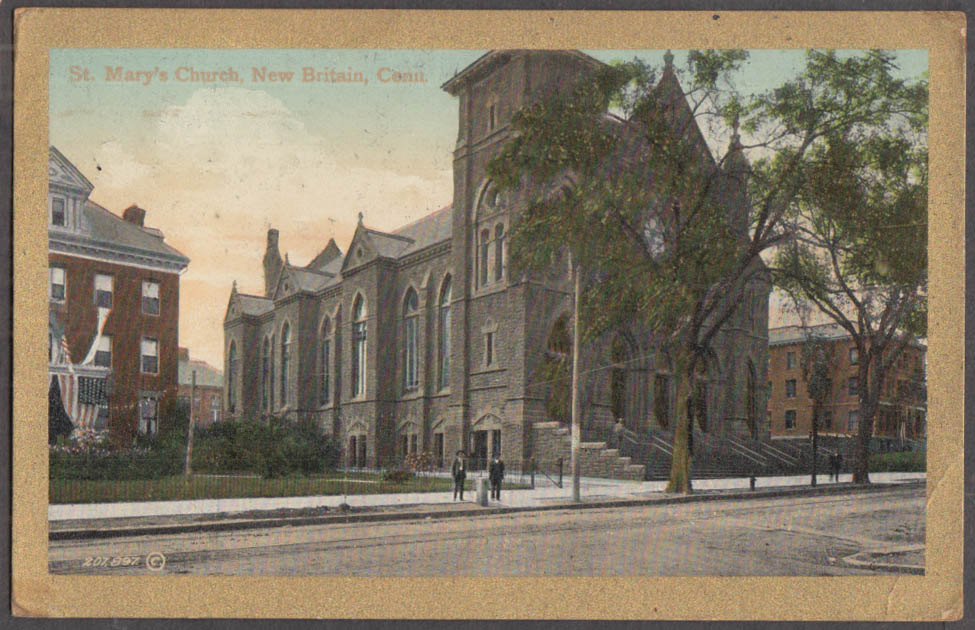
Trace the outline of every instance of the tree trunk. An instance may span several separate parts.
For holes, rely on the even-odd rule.
[[[853,471],[853,483],[860,484],[869,484],[869,458],[870,454],[869,443],[872,433],[873,423],[876,410],[876,405],[866,401],[861,396],[860,414],[858,430],[856,438],[856,447]]]
[[[677,378],[674,425],[674,437],[671,474],[665,492],[688,494],[692,493],[690,470],[689,432],[691,428],[688,419],[688,403],[691,379],[683,370],[675,369],[674,373]]]

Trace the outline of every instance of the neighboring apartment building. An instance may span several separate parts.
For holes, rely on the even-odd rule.
[[[859,357],[854,343],[847,332],[835,323],[807,328],[789,326],[771,329],[769,333],[769,383],[771,394],[768,407],[769,421],[773,438],[788,437],[808,438],[812,429],[812,404],[802,373],[801,363],[803,346],[809,334],[827,340],[832,351],[830,396],[823,411],[818,433],[825,435],[851,436],[856,433],[859,420],[858,390],[860,386],[858,372]],[[874,425],[874,435],[894,438],[925,439],[926,432],[925,345],[913,343],[904,350],[893,372],[887,379]]]
[[[517,110],[552,91],[566,88],[601,63],[577,51],[491,51],[442,86],[459,101],[459,127],[453,165],[453,204],[388,234],[365,226],[362,215],[345,255],[333,240],[306,266],[293,265],[280,254],[277,229],[267,231],[263,295],[246,295],[232,288],[225,317],[225,414],[227,418],[311,418],[342,441],[348,466],[374,466],[416,451],[429,451],[437,462],[447,461],[460,448],[479,461],[499,453],[514,469],[533,454],[532,423],[550,420],[546,406],[551,387],[537,377],[544,362],[565,360],[570,354],[571,281],[564,261],[543,274],[512,277],[508,265],[508,235],[525,201],[498,192],[486,174],[486,165],[510,137],[509,120]],[[584,434],[606,435],[617,416],[639,433],[673,431],[674,384],[669,363],[649,332],[635,322],[586,346],[582,353],[583,370],[590,374],[581,393]],[[768,438],[764,423],[768,288],[763,278],[750,284],[743,306],[718,336],[716,360],[701,373],[708,411],[698,422],[702,431]],[[749,208],[744,188],[727,171],[715,171],[730,222],[745,233]],[[680,116],[688,107],[669,61],[657,87]],[[607,121],[622,132],[623,122],[609,117]],[[742,164],[740,149],[729,163]]]
[[[190,359],[188,348],[179,348],[178,377],[178,392],[179,400],[188,405],[192,402],[192,411],[195,427],[205,427],[222,420],[223,378],[222,372],[204,361]],[[196,373],[195,392],[193,385],[193,377]]]
[[[179,294],[179,276],[190,260],[166,243],[161,231],[145,226],[145,211],[133,204],[120,217],[88,199],[94,185],[61,153],[50,146],[48,203],[49,247],[49,373],[57,379],[65,409],[75,426],[108,430],[115,443],[130,443],[136,432],[156,433],[163,409],[176,397]]]

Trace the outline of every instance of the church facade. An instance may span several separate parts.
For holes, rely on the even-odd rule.
[[[442,86],[459,101],[459,128],[453,163],[454,191],[451,205],[389,234],[368,228],[361,217],[345,253],[332,241],[305,267],[282,258],[276,229],[267,231],[263,295],[247,295],[232,288],[224,323],[224,418],[259,420],[270,416],[313,420],[343,443],[345,464],[356,468],[389,465],[411,452],[429,452],[438,464],[462,449],[478,461],[499,453],[513,470],[533,455],[533,423],[553,420],[555,391],[545,366],[570,356],[572,297],[568,268],[559,265],[546,274],[512,278],[508,268],[507,237],[520,209],[518,198],[499,194],[486,175],[486,167],[509,136],[508,121],[518,109],[554,90],[565,89],[601,63],[577,51],[490,51]],[[657,350],[652,334],[636,324],[582,348],[583,436],[603,440],[618,416],[636,433],[673,431],[674,383],[666,356]],[[767,438],[766,413],[768,287],[754,282],[741,311],[721,330],[717,355],[702,376],[708,411],[698,422],[698,431]],[[672,71],[660,79],[678,85]]]

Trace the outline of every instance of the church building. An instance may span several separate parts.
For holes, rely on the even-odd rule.
[[[478,463],[498,453],[515,471],[535,454],[535,426],[559,420],[546,364],[571,356],[572,291],[567,267],[558,265],[549,273],[513,278],[508,265],[508,235],[521,210],[518,198],[498,194],[485,169],[510,136],[508,121],[519,109],[556,90],[567,89],[602,63],[578,51],[498,50],[486,54],[442,85],[458,101],[459,125],[453,160],[453,199],[449,206],[389,233],[369,228],[362,215],[345,252],[331,239],[309,264],[297,267],[281,255],[277,229],[268,230],[263,266],[264,294],[247,295],[232,287],[225,318],[224,417],[229,420],[269,418],[312,419],[343,444],[345,465],[355,467],[389,466],[411,452],[429,452],[436,463],[448,464],[455,451],[464,450]],[[582,414],[583,439],[605,439],[617,417],[636,434],[673,434],[674,382],[666,355],[657,351],[653,335],[636,323],[583,348]],[[766,416],[768,286],[760,281],[749,286],[745,303],[719,334],[717,355],[701,376],[707,411],[696,423],[696,431],[768,439]],[[747,231],[747,196],[741,188],[727,188],[730,219]],[[659,82],[681,92],[669,63]]]

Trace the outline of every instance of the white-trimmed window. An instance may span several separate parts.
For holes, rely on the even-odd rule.
[[[108,335],[103,335],[99,338],[94,359],[94,366],[111,368],[112,358],[112,337]]]
[[[140,345],[141,363],[141,372],[147,374],[158,374],[158,340],[150,338],[143,338]]]
[[[58,197],[51,197],[51,208],[50,223],[52,226],[63,227],[67,227],[67,212],[65,199]]]
[[[114,279],[112,275],[102,274],[96,274],[94,278],[94,302],[97,307],[112,308],[113,302]]]
[[[64,268],[59,266],[53,266],[49,268],[50,291],[50,299],[57,302],[64,302],[66,297],[66,274]]]
[[[142,313],[153,315],[158,315],[160,311],[160,283],[150,280],[144,280],[142,283]]]

